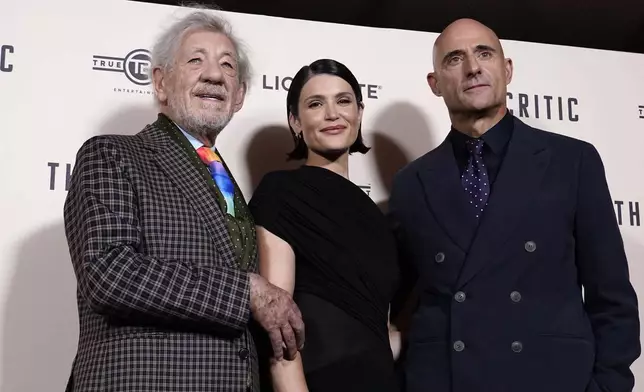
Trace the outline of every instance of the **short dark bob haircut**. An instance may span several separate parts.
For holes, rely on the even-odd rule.
[[[293,79],[289,88],[287,96],[287,120],[292,115],[298,119],[299,111],[298,104],[302,89],[308,80],[317,75],[326,74],[340,77],[350,85],[356,97],[357,103],[361,109],[364,107],[361,88],[357,80],[350,70],[340,62],[330,59],[319,59],[306,66],[302,67],[297,73]],[[308,158],[308,148],[301,134],[297,134],[291,126],[289,120],[289,127],[294,141],[295,147],[288,155],[288,160],[301,160]],[[360,123],[356,141],[349,147],[349,153],[358,152],[364,154],[370,150],[370,147],[365,146],[361,132],[361,125]]]

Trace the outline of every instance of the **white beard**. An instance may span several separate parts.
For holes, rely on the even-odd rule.
[[[203,113],[196,113],[188,108],[183,101],[175,99],[174,95],[168,96],[168,106],[173,116],[173,120],[188,132],[196,136],[204,137],[213,142],[221,131],[226,127],[231,120],[234,113],[232,109],[227,113],[214,116]]]

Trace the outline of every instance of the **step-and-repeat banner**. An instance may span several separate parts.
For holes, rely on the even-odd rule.
[[[77,149],[90,136],[109,133],[134,134],[156,118],[152,89],[147,73],[150,47],[162,28],[186,11],[179,8],[123,1],[33,0],[3,5],[0,15],[0,243],[0,392],[63,391],[77,343],[78,330],[74,279],[63,230],[62,209]],[[432,46],[437,34],[359,27],[227,13],[236,30],[249,47],[255,76],[245,106],[217,141],[248,199],[264,172],[287,167],[284,158],[292,146],[285,113],[285,99],[292,75],[302,66],[320,58],[332,58],[347,64],[363,85],[366,106],[363,127],[367,144],[374,148],[367,156],[354,155],[350,161],[350,178],[379,203],[386,203],[392,175],[397,169],[436,146],[446,135],[451,123],[441,100],[433,96],[425,81],[432,64]],[[644,178],[641,173],[644,163],[644,55],[509,41],[503,41],[507,55],[515,61],[515,75],[508,94],[510,110],[528,124],[594,143],[604,159],[616,215],[621,226],[635,286],[639,293],[644,293]],[[637,362],[634,368],[639,380],[644,378],[644,364]]]

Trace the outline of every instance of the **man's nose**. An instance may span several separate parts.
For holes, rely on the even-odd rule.
[[[222,82],[224,77],[223,71],[221,67],[218,63],[210,63],[205,67],[201,77],[202,80],[217,84]]]
[[[468,75],[474,75],[480,73],[480,65],[475,55],[469,55],[465,57],[464,68]]]

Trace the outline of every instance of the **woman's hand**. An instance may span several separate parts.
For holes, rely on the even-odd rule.
[[[396,327],[390,324],[389,327],[389,337],[390,345],[394,360],[397,360],[400,355],[402,344],[402,339],[400,331],[398,331]]]

